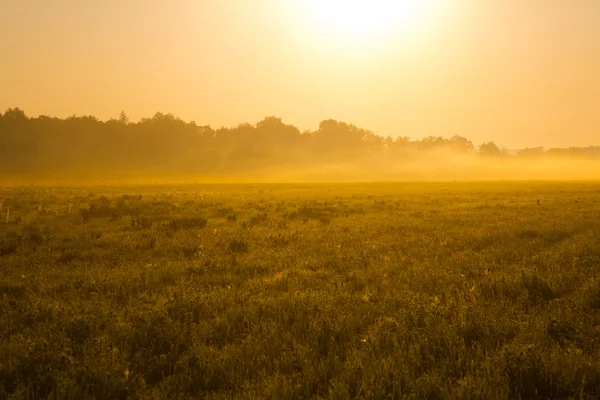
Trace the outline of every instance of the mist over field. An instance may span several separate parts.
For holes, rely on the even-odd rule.
[[[218,178],[226,181],[287,182],[339,182],[399,181],[476,181],[499,180],[595,180],[600,179],[600,162],[593,160],[567,159],[560,157],[548,157],[542,160],[519,160],[514,157],[501,160],[488,159],[475,156],[458,156],[441,152],[434,156],[425,156],[417,160],[393,161],[387,160],[362,163],[317,164],[311,167],[292,167],[280,169],[276,168],[256,172],[255,174],[224,176]]]
[[[136,123],[130,121],[124,112],[118,119],[102,121],[92,116],[72,117],[65,119],[46,117],[29,118],[22,110],[15,108],[0,114],[0,176],[5,179],[62,180],[92,179],[161,181],[180,180],[215,182],[255,181],[259,182],[330,181],[540,179],[600,179],[600,147],[566,148],[528,148],[510,152],[489,141],[475,146],[469,139],[460,136],[413,139],[403,136],[385,137],[351,124],[334,120],[323,120],[315,131],[302,131],[276,117],[268,117],[255,124],[243,123],[236,127],[215,129],[182,120],[170,114],[157,113]]]

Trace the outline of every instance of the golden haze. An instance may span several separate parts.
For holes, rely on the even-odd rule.
[[[228,0],[178,1],[149,3],[143,0],[94,2],[29,0],[2,3],[0,14],[0,39],[3,55],[0,65],[0,109],[19,106],[32,115],[46,114],[61,117],[92,114],[102,119],[114,118],[123,109],[135,120],[160,110],[216,127],[256,121],[273,114],[302,129],[314,129],[322,119],[333,118],[367,127],[379,135],[406,136],[413,138],[459,134],[479,143],[491,140],[509,148],[595,145],[600,133],[600,113],[596,112],[600,96],[600,2],[593,0],[542,0],[522,1],[426,0],[426,7],[414,0],[400,14],[390,15],[393,25],[380,32],[367,25],[355,14],[365,5],[354,6],[353,24],[331,29],[353,9],[336,0],[315,20],[302,5],[312,2],[284,0]],[[374,24],[381,23],[375,12],[364,16]],[[339,40],[341,31],[352,41]]]

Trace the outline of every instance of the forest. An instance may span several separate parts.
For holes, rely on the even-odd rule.
[[[224,176],[234,174],[280,170],[296,170],[327,165],[341,165],[377,171],[393,168],[415,168],[415,163],[434,164],[439,166],[483,160],[542,162],[546,160],[600,160],[600,146],[545,149],[541,147],[509,151],[489,141],[476,146],[470,139],[457,135],[448,138],[430,136],[418,140],[401,135],[381,136],[352,124],[331,119],[322,121],[316,130],[300,131],[297,127],[286,124],[279,118],[270,116],[255,124],[246,123],[233,127],[214,128],[193,122],[186,122],[172,114],[157,113],[152,117],[132,122],[123,111],[119,118],[102,121],[92,116],[74,116],[63,119],[49,116],[29,117],[20,108],[10,108],[0,115],[0,176],[11,177],[33,176],[39,178],[54,176],[97,177],[113,174],[204,175]]]

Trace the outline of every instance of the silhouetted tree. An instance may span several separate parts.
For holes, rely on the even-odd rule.
[[[2,120],[8,123],[15,122],[23,122],[27,120],[28,118],[25,113],[24,111],[17,107],[18,108],[8,108],[2,116]]]
[[[524,158],[529,158],[540,157],[544,155],[545,151],[543,147],[537,147],[535,148],[526,148],[521,150],[517,152],[517,156]]]
[[[455,135],[450,139],[452,148],[454,152],[461,154],[472,154],[474,150],[474,146],[472,142],[465,138],[457,135]]]
[[[487,156],[498,157],[503,155],[504,153],[503,152],[495,143],[490,141],[491,142],[486,142],[481,144],[479,147],[478,153],[483,156]]]
[[[123,124],[127,125],[130,121],[128,117],[124,111],[121,111],[118,121]]]

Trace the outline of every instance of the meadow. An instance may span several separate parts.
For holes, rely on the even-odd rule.
[[[84,185],[14,185],[0,188],[0,399],[191,399],[195,398],[340,399],[358,398],[467,399],[600,398],[600,182],[410,182],[402,183]]]

